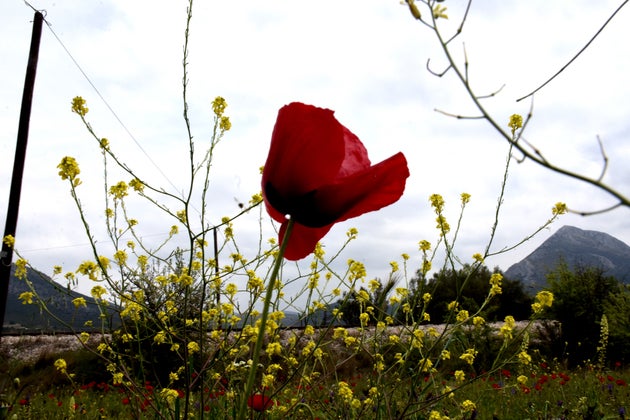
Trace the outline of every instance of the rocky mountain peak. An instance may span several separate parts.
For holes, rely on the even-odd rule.
[[[625,283],[630,283],[630,246],[610,235],[602,232],[581,229],[571,226],[563,226],[535,250],[523,260],[511,266],[505,273],[506,277],[522,281],[527,291],[534,293],[546,286],[546,274],[555,269],[562,260],[571,268],[578,266],[591,266],[603,269],[605,275],[612,276]]]

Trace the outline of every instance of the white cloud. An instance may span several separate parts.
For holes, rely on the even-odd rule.
[[[349,247],[379,278],[384,276],[391,260],[399,259],[401,253],[417,253],[417,241],[435,238],[434,215],[426,202],[430,193],[443,193],[454,224],[460,192],[473,194],[464,219],[459,250],[464,260],[483,248],[489,234],[508,146],[485,121],[452,119],[435,112],[434,108],[466,116],[478,114],[452,72],[439,79],[425,69],[428,58],[434,71],[446,66],[434,36],[395,1],[342,2],[330,0],[308,3],[284,0],[260,3],[226,1],[195,3],[189,57],[189,109],[197,151],[207,144],[211,126],[210,100],[218,94],[227,98],[233,127],[217,151],[212,215],[214,221],[237,210],[234,198],[246,202],[259,188],[258,167],[263,164],[278,107],[296,100],[334,109],[338,118],[363,140],[375,163],[402,149],[409,161],[411,175],[405,197],[389,208],[337,226],[324,240],[333,250],[350,225],[360,228],[360,239]],[[94,5],[76,1],[52,4],[34,2],[36,7],[45,7],[54,30],[152,160],[180,190],[187,181],[187,138],[181,115],[181,56],[186,6],[168,1],[104,1]],[[63,155],[75,155],[82,167],[82,202],[94,220],[95,236],[104,242],[102,207],[100,155],[95,143],[69,108],[71,97],[82,94],[88,101],[88,119],[99,136],[107,137],[126,163],[138,167],[141,174],[174,191],[103,104],[48,29],[44,28],[18,231],[18,246],[37,268],[47,271],[59,261],[71,269],[89,256],[86,241],[64,183],[58,179],[55,166]],[[539,0],[528,2],[474,2],[462,35],[451,43],[457,60],[463,59],[463,42],[470,64],[470,80],[478,93],[489,93],[506,84],[499,96],[483,101],[502,126],[513,112],[528,113],[529,102],[513,102],[555,72],[585,43],[617,5],[613,0],[565,5]],[[630,113],[625,80],[630,58],[625,40],[629,35],[623,10],[586,53],[535,97],[534,115],[525,137],[551,158],[577,171],[598,175],[601,165],[596,136],[601,135],[611,162],[607,179],[628,196],[628,117]],[[549,218],[552,204],[564,200],[577,209],[594,210],[613,203],[609,197],[595,189],[529,163],[513,163],[495,245],[498,249],[518,241]],[[0,168],[0,208],[6,208],[22,86],[31,29],[32,11],[17,0],[0,5],[0,37],[11,41],[0,44],[0,127],[0,152],[6,161]],[[551,231],[564,224],[608,232],[628,243],[627,208],[594,217],[565,216]],[[550,235],[546,232],[514,252],[488,262],[504,269],[525,256]],[[166,232],[172,221],[155,217],[138,208],[147,235]],[[447,3],[450,28],[455,28],[462,3]],[[243,229],[258,227],[253,219]]]

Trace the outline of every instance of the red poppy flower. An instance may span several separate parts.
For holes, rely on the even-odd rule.
[[[269,153],[262,176],[262,189],[267,210],[271,217],[282,224],[279,239],[283,239],[287,224],[287,215],[294,220],[293,232],[286,247],[285,258],[298,261],[310,254],[319,240],[337,223],[368,212],[378,210],[397,201],[402,196],[409,173],[404,155],[399,153],[372,167],[365,147],[357,137],[335,119],[333,111],[299,103],[292,103],[280,109],[272,136]]]
[[[248,398],[247,403],[248,407],[256,411],[261,412],[267,410],[272,405],[272,401],[270,397],[265,396],[261,394],[254,394]]]

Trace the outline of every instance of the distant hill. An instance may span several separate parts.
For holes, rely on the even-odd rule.
[[[547,283],[546,275],[557,267],[562,260],[572,269],[579,266],[603,268],[605,276],[611,276],[626,284],[630,284],[630,246],[608,234],[596,231],[582,230],[572,226],[563,226],[554,234],[523,260],[513,265],[504,273],[507,278],[521,281],[527,292],[533,293],[545,287]]]
[[[68,327],[64,323],[71,325],[75,330],[85,330],[84,323],[91,319],[96,327],[100,326],[99,319],[100,312],[93,298],[67,289],[63,286],[53,281],[49,276],[36,270],[27,269],[27,279],[33,284],[35,289],[46,305],[62,322],[51,317],[36,304],[23,304],[19,298],[20,294],[30,290],[24,280],[17,279],[14,275],[16,265],[12,265],[7,304],[3,328],[3,333],[13,333],[67,331]],[[86,301],[88,307],[75,308],[71,301],[78,297],[83,297]]]
[[[66,324],[71,325],[76,331],[91,330],[84,327],[85,321],[92,320],[96,328],[100,327],[99,318],[100,312],[93,298],[73,291],[69,291],[66,287],[52,280],[48,275],[33,269],[27,269],[27,278],[33,285],[38,294],[45,301],[46,305],[59,320],[54,318],[42,311],[37,304],[23,304],[19,298],[20,294],[30,290],[24,280],[18,280],[14,275],[16,265],[12,265],[7,305],[3,330],[4,334],[17,334],[41,332],[45,333],[60,332],[65,332],[69,330]],[[281,323],[286,327],[302,327],[308,323],[316,325],[323,322],[323,314],[304,320],[298,312],[285,311],[285,317]],[[86,300],[87,306],[75,310],[72,300],[78,297],[82,297]],[[117,315],[110,315],[108,319],[113,320],[115,328],[119,324]]]

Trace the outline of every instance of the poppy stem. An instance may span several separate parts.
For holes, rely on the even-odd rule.
[[[256,376],[257,369],[265,333],[266,325],[274,287],[284,258],[285,251],[287,247],[294,223],[293,219],[289,219],[285,233],[277,255],[276,256],[274,266],[270,276],[265,295],[264,305],[261,315],[257,339],[252,357],[252,362],[244,394],[241,397],[239,411],[237,419],[243,419],[244,417],[247,404],[247,400],[252,393]]]

